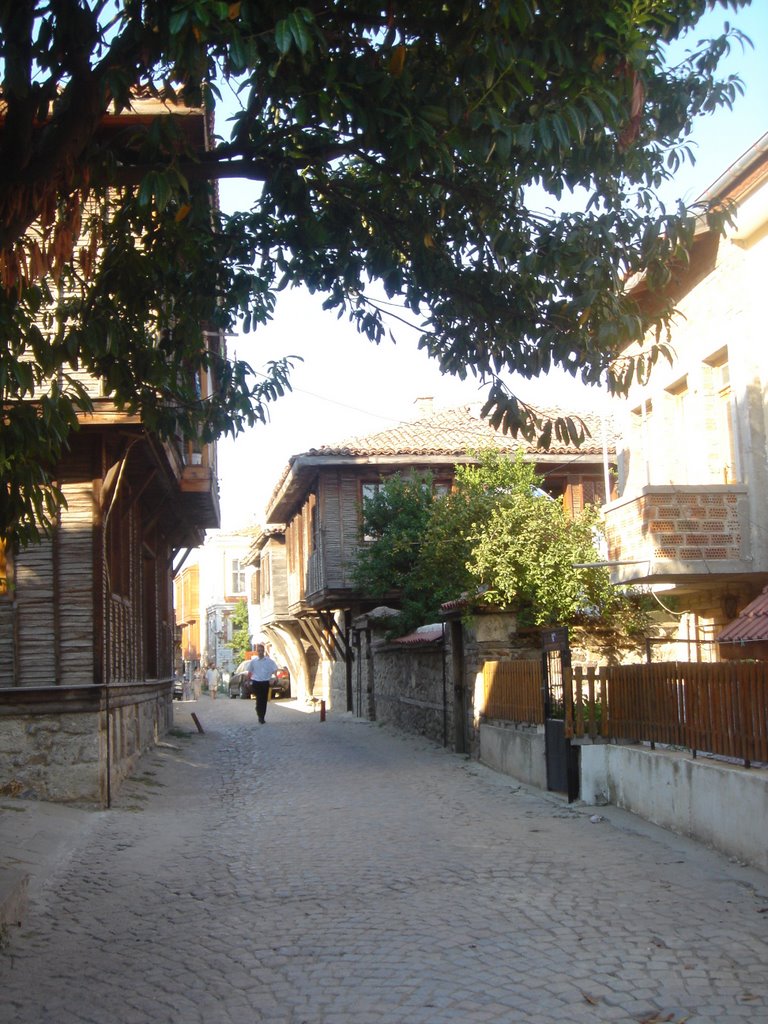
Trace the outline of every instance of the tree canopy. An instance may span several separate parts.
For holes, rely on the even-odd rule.
[[[240,663],[251,649],[251,636],[249,630],[248,605],[246,600],[238,601],[230,619],[232,627],[231,642],[227,645],[233,650],[233,659],[236,665]]]
[[[368,596],[396,605],[399,611],[392,624],[395,631],[402,633],[437,619],[442,603],[465,597],[469,610],[484,604],[514,612],[521,626],[579,626],[589,631],[598,627],[610,636],[614,645],[631,647],[647,623],[635,597],[613,588],[596,546],[601,534],[599,509],[590,505],[569,517],[560,498],[548,497],[533,464],[491,450],[477,453],[477,464],[457,465],[454,488],[447,494],[434,494],[429,475],[391,476],[363,506],[365,543],[359,550],[354,571],[355,584]]]
[[[688,157],[686,142],[694,117],[735,101],[739,80],[718,78],[717,62],[741,36],[731,27],[671,67],[666,46],[698,22],[710,0],[655,0],[436,2],[186,0],[0,0],[0,326],[7,342],[0,353],[2,402],[0,534],[23,543],[56,511],[55,464],[89,399],[82,386],[83,372],[99,379],[104,396],[139,415],[152,431],[210,439],[265,418],[267,405],[290,387],[288,362],[273,363],[261,380],[217,346],[200,346],[200,328],[251,331],[270,318],[278,290],[302,283],[377,343],[392,325],[379,294],[405,308],[419,327],[419,342],[449,374],[476,374],[492,384],[485,413],[509,428],[531,423],[497,377],[508,370],[532,377],[555,367],[623,389],[638,366],[621,360],[622,347],[656,327],[661,344],[671,308],[660,301],[649,314],[622,287],[630,274],[645,273],[651,287],[664,285],[691,245],[697,210],[661,207],[655,193]],[[209,209],[214,181],[228,176],[259,183],[253,206],[228,216]],[[218,107],[234,100],[235,114],[218,120],[205,150],[184,135],[182,109]],[[122,115],[148,96],[162,105],[157,117],[130,120]],[[219,397],[205,401],[194,386],[199,372],[212,373]],[[585,198],[558,213],[547,206],[574,192]],[[737,10],[749,0],[721,0],[722,8]]]

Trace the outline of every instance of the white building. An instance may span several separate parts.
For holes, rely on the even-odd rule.
[[[673,610],[678,620],[678,640],[689,646],[680,656],[696,660],[718,659],[715,636],[768,582],[768,337],[762,301],[768,267],[768,134],[764,136],[719,178],[703,199],[732,204],[735,221],[722,236],[703,227],[696,235],[691,260],[669,284],[679,313],[671,333],[671,362],[660,359],[647,382],[634,382],[617,423],[622,440],[617,444],[618,497],[605,508],[612,572],[616,582],[647,585],[674,598]],[[637,292],[640,302],[654,299],[639,286]]]

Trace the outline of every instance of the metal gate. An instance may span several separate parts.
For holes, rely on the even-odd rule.
[[[542,638],[543,675],[545,724],[545,752],[548,790],[565,794],[570,802],[579,797],[579,749],[565,735],[564,669],[570,668],[570,651],[567,628],[563,627],[558,629],[545,631]]]

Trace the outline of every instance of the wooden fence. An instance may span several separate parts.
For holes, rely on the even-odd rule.
[[[748,766],[753,761],[768,762],[768,663],[727,662],[721,663],[698,663],[676,662],[564,670],[564,711],[566,736],[573,738],[620,739],[663,744],[740,759]],[[489,718],[536,724],[543,723],[542,665],[537,661],[488,663],[484,667],[485,715]]]
[[[542,664],[538,661],[522,661],[486,662],[483,667],[484,713],[487,718],[531,724],[544,724],[544,713]]]

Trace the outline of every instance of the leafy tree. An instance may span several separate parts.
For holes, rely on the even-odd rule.
[[[688,156],[685,139],[695,116],[734,102],[740,82],[717,79],[717,61],[740,36],[733,28],[671,67],[665,48],[699,20],[710,0],[615,0],[575,4],[552,0],[476,3],[283,0],[0,0],[0,308],[2,401],[0,535],[26,542],[56,513],[55,465],[90,398],[80,383],[84,370],[98,378],[104,395],[160,433],[208,439],[258,421],[289,385],[289,364],[273,363],[261,383],[217,344],[200,345],[200,328],[249,331],[271,318],[277,290],[303,282],[375,343],[387,333],[386,313],[369,291],[373,280],[408,309],[421,329],[420,343],[450,374],[474,373],[493,383],[486,410],[499,424],[549,431],[507,393],[496,375],[508,370],[532,377],[558,365],[589,383],[605,377],[619,390],[659,355],[671,307],[662,298],[649,313],[622,291],[626,275],[646,271],[650,286],[663,286],[691,246],[695,210],[661,208],[655,193]],[[205,153],[185,132],[184,106],[213,106],[234,95],[238,107]],[[208,211],[213,180],[236,176],[260,183],[253,206],[228,217]],[[641,365],[619,359],[622,346],[656,326],[661,341]],[[555,201],[577,191],[589,200],[557,214],[531,196],[534,185]],[[154,97],[166,108],[161,116],[119,120],[139,97]],[[202,401],[195,380],[210,372],[220,393],[216,401]],[[721,0],[721,6],[737,10],[748,0]],[[563,422],[555,430],[578,434],[578,424]]]
[[[243,659],[245,655],[251,648],[251,638],[249,630],[248,611],[247,601],[238,601],[230,617],[232,625],[232,633],[231,642],[227,645],[233,650],[233,659],[237,665]]]
[[[543,497],[540,479],[533,466],[520,460],[511,463],[510,486],[498,492],[485,521],[473,525],[467,538],[471,548],[470,573],[484,593],[485,601],[516,610],[521,621],[530,625],[559,625],[603,615],[612,607],[616,593],[612,588],[607,570],[603,568],[575,568],[580,564],[600,561],[595,543],[600,521],[599,509],[589,505],[571,518],[566,512],[562,500]]]
[[[433,504],[432,481],[429,475],[404,476],[396,474],[385,480],[373,496],[364,498],[363,507],[361,546],[353,570],[354,583],[364,592],[385,602],[389,596],[402,606],[403,612],[397,619],[404,631],[412,620],[421,625],[433,600],[434,584],[424,593],[414,579],[414,567],[419,561]]]
[[[428,477],[407,479],[397,476],[384,483],[378,494],[364,503],[364,531],[373,540],[359,552],[355,582],[369,595],[399,601],[400,614],[392,625],[403,632],[437,618],[441,603],[462,596],[515,612],[521,625],[578,625],[626,635],[629,640],[643,631],[646,620],[636,600],[612,588],[606,568],[585,566],[600,560],[595,544],[600,528],[599,509],[589,506],[572,518],[566,514],[562,500],[546,496],[534,467],[519,457],[513,460],[493,450],[478,453],[478,463],[457,466],[454,490],[447,496],[433,496]]]

